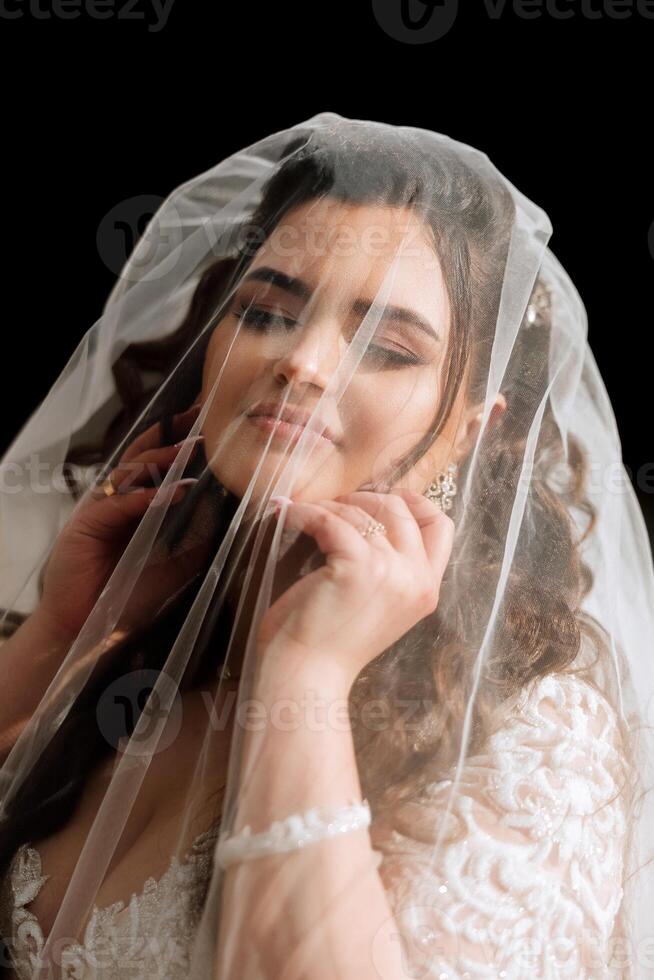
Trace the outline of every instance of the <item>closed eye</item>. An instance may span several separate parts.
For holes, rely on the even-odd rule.
[[[295,321],[282,315],[275,315],[259,307],[243,304],[242,303],[234,314],[237,319],[242,320],[249,326],[262,330],[266,330],[274,324],[281,325],[292,328],[295,323]]]
[[[294,320],[283,315],[273,313],[255,305],[241,303],[234,314],[235,318],[245,323],[247,327],[262,332],[281,327],[292,330],[296,324]],[[389,363],[402,366],[426,364],[424,360],[417,355],[405,348],[396,349],[384,347],[380,345],[369,344],[363,356],[378,363]]]

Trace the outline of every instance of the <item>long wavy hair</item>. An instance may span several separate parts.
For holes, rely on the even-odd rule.
[[[159,419],[163,443],[171,439],[173,415],[193,404],[201,388],[202,366],[216,311],[261,244],[288,211],[325,195],[347,203],[414,208],[423,216],[444,274],[453,317],[445,359],[443,393],[427,433],[398,465],[398,478],[422,457],[443,427],[465,375],[469,398],[483,401],[515,208],[511,192],[500,178],[482,177],[446,147],[429,157],[414,142],[351,141],[339,146],[298,138],[287,145],[286,156],[265,187],[260,204],[250,219],[255,236],[245,231],[237,255],[216,259],[202,274],[183,322],[170,337],[128,346],[113,367],[122,406],[97,445],[78,446],[69,454],[71,489],[78,495],[73,466],[108,461],[125,433],[137,434]],[[438,608],[361,671],[350,691],[350,713],[363,792],[374,813],[391,815],[398,804],[415,796],[426,782],[441,778],[458,758],[474,663],[492,606],[525,447],[525,414],[546,395],[551,324],[546,315],[536,331],[520,330],[501,386],[510,408],[482,437],[477,462],[483,508],[478,533],[462,553],[456,542],[442,585]],[[574,664],[585,636],[599,657],[609,653],[602,627],[579,608],[593,581],[579,553],[582,542],[593,530],[596,514],[586,494],[587,458],[572,436],[563,437],[547,401],[540,429],[529,490],[529,526],[521,529],[497,625],[474,706],[468,752],[481,747],[489,735],[497,707],[534,678],[554,671],[591,669]],[[130,636],[94,670],[30,776],[10,802],[0,825],[0,870],[5,870],[16,848],[26,840],[49,836],[70,819],[89,772],[109,748],[97,725],[96,708],[103,691],[117,676],[138,668],[160,670],[205,576],[200,573],[158,619],[137,635]],[[202,478],[167,516],[162,529],[172,551],[203,495],[212,502],[209,519],[215,554],[239,501],[223,488],[202,459],[186,470]],[[196,686],[216,671],[231,624],[226,606],[210,607],[184,680],[188,687]],[[371,699],[385,706],[385,724],[375,731],[361,722],[362,709]],[[157,385],[145,387],[144,372],[167,375],[185,354],[175,381],[153,400]],[[553,491],[549,477],[565,461],[571,474],[566,488]],[[547,588],[536,574],[532,557],[537,550],[547,571]],[[588,516],[581,538],[571,509]],[[407,699],[420,707],[405,719]],[[459,516],[456,497],[451,515],[456,523]],[[452,587],[451,569],[456,568],[456,591]]]

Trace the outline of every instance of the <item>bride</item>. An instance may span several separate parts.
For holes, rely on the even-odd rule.
[[[436,133],[323,113],[238,152],[170,195],[135,249],[105,307],[47,396],[2,457],[0,547],[3,617],[1,738],[0,927],[5,977],[329,980],[491,977],[644,977],[650,974],[646,904],[652,885],[648,786],[652,756],[647,714],[654,683],[649,647],[654,579],[644,523],[623,469],[613,413],[587,342],[582,301],[547,245],[552,228],[545,213],[510,184],[481,152]],[[624,481],[607,491],[607,473]]]

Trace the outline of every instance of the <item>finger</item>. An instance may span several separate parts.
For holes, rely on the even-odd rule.
[[[351,494],[340,495],[336,500],[362,507],[375,520],[379,521],[385,525],[389,542],[398,550],[405,554],[415,554],[415,549],[424,550],[423,539],[414,517],[403,496],[394,492],[384,493],[377,493],[365,491],[357,491]]]
[[[130,461],[144,451],[160,447],[162,442],[161,422],[157,421],[137,436],[122,455],[119,461],[119,465]],[[201,402],[197,402],[188,409],[173,416],[173,431],[175,440],[182,439],[188,432],[199,413],[201,406]]]
[[[116,491],[128,490],[131,485],[142,485],[145,481],[160,482],[161,477],[165,475],[183,448],[190,445],[189,457],[198,448],[204,437],[200,434],[172,446],[166,446],[144,451],[132,460],[122,462],[111,471],[109,478]]]
[[[311,537],[328,560],[332,557],[346,558],[357,561],[366,554],[367,543],[351,522],[320,504],[294,501],[289,504],[285,504],[284,529],[298,530]]]
[[[392,491],[404,499],[415,520],[421,534],[428,559],[439,582],[444,574],[452,549],[455,527],[453,520],[435,503],[416,491],[404,489]]]
[[[182,499],[189,487],[198,482],[196,478],[184,478],[164,487],[143,487],[124,493],[118,493],[99,499],[95,499],[85,507],[78,519],[81,526],[88,529],[89,533],[110,536],[124,529],[135,520],[140,518],[150,505],[157,506],[177,503]]]
[[[348,504],[337,499],[333,500],[323,500],[319,501],[319,505],[338,515],[353,525],[360,534],[367,529],[377,519],[372,517],[369,511],[362,507],[355,504]],[[366,536],[366,540],[371,543],[375,541],[383,542],[386,547],[390,544],[386,534],[382,533],[375,533]]]

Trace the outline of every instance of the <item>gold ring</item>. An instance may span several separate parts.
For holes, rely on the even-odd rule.
[[[110,496],[118,492],[117,491],[111,480],[110,476],[104,480],[100,486],[100,488],[105,496]]]

